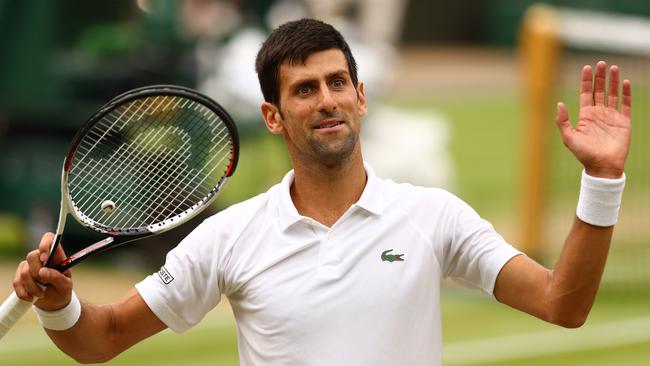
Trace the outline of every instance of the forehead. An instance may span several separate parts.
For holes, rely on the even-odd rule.
[[[348,73],[348,67],[346,59],[342,51],[338,49],[327,50],[316,52],[308,56],[303,63],[291,63],[284,61],[280,66],[279,72],[280,86],[289,85],[302,80],[317,79],[321,77],[342,71]]]

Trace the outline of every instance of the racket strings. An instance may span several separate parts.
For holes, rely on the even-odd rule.
[[[149,211],[154,212],[158,212],[161,210],[166,210],[169,205],[163,207],[164,203],[169,202],[170,204],[174,202],[186,202],[187,198],[181,200],[180,195],[184,193],[195,202],[196,202],[205,197],[205,192],[197,192],[207,178],[211,177],[214,170],[220,167],[223,167],[222,163],[225,157],[221,155],[221,159],[208,171],[195,170],[193,176],[188,176],[182,175],[182,179],[176,179],[177,186],[166,189],[166,196],[161,197],[157,200],[160,204]],[[226,145],[204,165],[208,168],[215,158],[220,156],[219,154],[227,146]],[[203,174],[203,179],[197,182],[196,179],[198,179],[200,174]],[[161,184],[166,184],[166,182],[156,182],[159,189]],[[187,190],[193,185],[194,189],[188,192]],[[175,212],[178,206],[170,211]],[[178,192],[176,195],[172,196],[174,192]],[[225,138],[227,134],[223,134],[223,138]]]
[[[130,159],[133,157],[124,155],[120,150],[135,152],[134,145],[139,142],[134,141],[130,145],[120,142],[120,134],[110,133],[122,131],[133,119],[145,103],[139,100],[137,100],[132,103],[112,121],[110,119],[112,113],[98,122],[90,131],[87,137],[79,143],[80,148],[85,148],[86,152],[75,157],[79,165],[84,162],[91,165],[80,170],[86,174],[80,174],[77,178],[82,179],[86,179],[99,173],[108,171],[120,165],[124,159]],[[89,154],[98,154],[103,152],[106,155],[114,157],[110,166],[95,163],[94,159],[87,159]],[[124,117],[131,107],[139,104],[139,107],[127,118]],[[90,137],[90,133],[100,136],[95,141]],[[156,102],[157,98],[151,102],[151,106]],[[113,152],[114,147],[118,147],[118,151]],[[74,184],[74,179],[70,181]],[[86,148],[85,145],[91,145]],[[103,122],[111,122],[108,124]],[[97,144],[101,141],[101,145]],[[109,148],[113,145],[113,149]]]
[[[141,185],[141,189],[138,195],[133,197],[128,203],[138,204],[143,199],[145,199],[143,189],[149,194],[150,206],[154,205],[156,200],[155,197],[160,196],[166,196],[169,189],[178,189],[178,185],[186,179],[175,179],[176,175],[182,177],[190,172],[186,164],[180,165],[177,164],[178,154],[167,159],[163,154],[159,156],[154,165],[150,167],[133,182],[131,187]],[[150,207],[145,210],[141,210],[137,213],[133,213],[131,217],[123,216],[122,219],[131,219],[135,218],[135,221],[142,221],[143,215],[147,215],[155,209]],[[125,226],[125,221],[116,221],[121,217],[118,216],[113,219],[106,222],[110,225],[119,226]],[[169,171],[173,169],[173,174],[160,174],[159,171]],[[162,217],[168,213],[157,211]],[[106,215],[104,213],[102,220]],[[175,184],[177,186],[170,187]],[[169,184],[170,188],[166,188]]]
[[[116,182],[112,180],[108,180],[104,175],[111,169],[117,169],[112,173],[111,177],[123,177],[129,173],[125,164],[115,167],[112,164],[101,172],[102,174],[97,177],[96,182],[88,182],[88,184],[93,183],[98,183],[100,188],[110,188],[113,190],[128,189],[127,184],[135,186],[139,185],[143,188],[147,188],[147,182],[148,176],[141,174],[135,174],[139,177],[134,181],[127,179],[120,179]],[[144,155],[139,155],[131,162],[142,172],[150,172],[156,169],[159,164],[166,161],[161,155],[161,159],[151,159]],[[178,153],[173,156],[171,162],[176,162],[182,157],[186,157],[186,154],[189,154],[189,149],[186,140],[185,146],[181,146],[178,150]],[[110,160],[114,162],[126,158],[123,153],[117,153]],[[79,206],[83,206],[85,203],[84,199],[89,197],[80,196]],[[96,166],[103,166],[106,165],[101,160]],[[88,195],[94,191],[87,190]],[[172,130],[167,133],[173,133],[176,131]],[[159,143],[159,139],[152,142]],[[135,139],[134,143],[141,143]],[[151,136],[152,140],[156,136]],[[133,159],[130,155],[128,158]],[[162,152],[157,153],[162,154]]]
[[[232,141],[228,129],[220,118],[210,109],[199,103],[180,97],[149,97],[117,108],[96,124],[81,142],[73,160],[73,166],[70,170],[69,187],[70,194],[76,208],[88,218],[104,226],[116,228],[138,228],[169,219],[204,202],[221,183],[232,158]],[[114,201],[116,208],[112,214],[100,210],[101,203],[108,199]],[[219,168],[223,168],[224,175],[214,174]]]
[[[156,171],[167,169],[164,165],[161,169],[160,164],[152,165],[148,164],[143,166],[145,170]],[[175,186],[170,186],[176,190],[180,189],[185,191],[187,183],[183,181],[182,181]],[[146,181],[154,182],[151,180],[152,174],[150,173],[145,175],[141,174],[138,175],[139,179],[143,179]],[[124,222],[109,222],[110,225],[114,225],[119,226],[124,225]],[[160,192],[160,188],[150,187],[144,187],[150,190],[154,189],[154,192]],[[157,185],[164,185],[169,183],[169,179],[166,179],[162,181]],[[171,164],[167,164],[168,167],[175,167],[174,161],[171,159]],[[170,194],[161,196],[164,198],[171,199]],[[174,204],[178,200],[174,199],[170,200],[170,204]],[[166,160],[164,156],[159,156],[163,161]],[[164,215],[167,213],[163,211],[157,211]],[[181,207],[180,204],[175,206],[176,208]],[[147,215],[148,218],[152,218],[152,215]],[[142,213],[139,216],[140,220],[142,217]],[[160,175],[164,178],[167,178],[163,175]],[[137,195],[135,199],[139,198]],[[129,200],[127,203],[131,203]],[[152,195],[155,197],[156,195]]]
[[[111,132],[116,131],[122,131],[134,118],[139,111],[141,115],[134,120],[141,120],[144,116],[156,102],[161,97],[154,97],[152,101],[149,104],[142,100],[136,100],[128,105],[112,122],[110,119],[103,119],[98,122],[95,129],[90,131],[98,135],[98,137],[87,151],[94,151],[99,142],[106,143],[112,143]],[[128,119],[123,117],[128,113],[132,106],[137,106],[136,110],[132,112]],[[161,111],[165,110],[171,102],[159,110]],[[82,155],[78,157],[83,160],[86,156]],[[148,106],[145,110],[141,111],[143,106]],[[104,121],[110,122],[110,125],[107,126]],[[118,128],[114,127],[119,123]],[[179,100],[177,104],[181,101]],[[176,107],[175,105],[172,109]]]
[[[96,174],[94,180],[87,180],[85,185],[81,187],[85,194],[78,196],[76,200],[79,207],[85,207],[91,198],[102,198],[94,192],[100,192],[101,195],[105,195],[112,191],[119,191],[123,189],[127,190],[127,196],[133,196],[128,185],[137,188],[139,183],[142,189],[148,188],[145,183],[150,179],[149,175],[158,168],[157,165],[165,161],[164,156],[159,159],[151,159],[142,154],[134,158],[132,151],[118,149],[109,160],[113,164],[105,162],[101,159],[97,162],[92,161],[86,164],[93,164],[80,168],[96,167],[87,170]],[[131,162],[130,167],[135,167],[136,171],[130,170],[126,170],[127,164],[116,165],[115,161],[126,161],[128,158]],[[176,155],[180,158],[186,151],[179,149],[180,154]],[[138,141],[141,135],[133,142],[137,144],[142,144],[142,141]],[[151,136],[154,143],[160,143],[159,139],[154,141],[155,135]],[[130,175],[135,175],[136,179],[129,179]],[[97,167],[104,167],[97,173]],[[129,204],[131,200],[123,202]],[[72,180],[73,185],[77,180]],[[87,189],[91,187],[95,189]]]
[[[169,195],[168,195],[167,199],[160,199],[159,204],[155,209],[150,211],[150,215],[142,219],[147,220],[153,219],[152,213],[157,212],[168,212],[173,213],[178,212],[183,204],[187,202],[187,198],[182,198],[181,195],[184,190],[168,190]],[[203,178],[199,181],[195,183],[197,187],[207,180],[217,168],[221,167],[223,162],[227,159],[229,160],[229,156],[223,155],[211,169],[203,174]],[[200,200],[192,202],[200,203],[207,198],[207,195],[200,196],[195,194],[196,189],[188,194],[188,195],[194,198],[198,198]],[[225,145],[211,160],[219,156],[219,153],[223,151],[226,147]],[[193,178],[199,178],[198,170]],[[171,197],[172,192],[177,192],[175,196]],[[219,180],[217,187],[222,183]],[[172,205],[177,202],[176,206]],[[166,219],[170,217],[165,217]]]
[[[213,141],[216,137],[220,137],[222,141],[227,135],[227,134],[228,133],[224,132],[220,134],[215,134],[213,138],[212,139]],[[151,166],[144,166],[145,170],[152,168]],[[212,150],[218,145],[215,145],[210,147],[210,150]],[[202,197],[197,196],[194,198],[199,199]],[[141,183],[136,181],[135,183],[139,184]],[[144,188],[148,188],[150,187],[146,187]]]
[[[112,131],[115,124],[119,122],[125,122],[126,125],[130,120],[130,118],[126,120],[122,118],[124,114],[128,112],[128,109],[132,106],[138,104],[136,103],[131,103],[128,108],[124,110],[121,115],[114,120],[112,125],[107,128],[104,128],[104,129],[100,131],[102,132],[96,140],[94,144],[90,147],[89,151],[93,151],[95,147],[100,141],[105,140],[105,135]],[[144,105],[145,104],[141,103],[139,108],[138,109]],[[84,158],[86,156],[81,156],[80,158]],[[121,129],[125,126],[121,126],[120,129]]]
[[[146,168],[146,167],[145,166],[145,168]]]
[[[133,194],[127,194],[128,199],[119,205],[125,204],[135,209],[127,210],[119,210],[115,216],[108,218],[106,213],[102,214],[98,219],[106,223],[106,225],[121,227],[125,226],[132,217],[146,213],[146,210],[139,204],[141,200],[146,199],[145,192],[150,192],[153,197],[160,189],[160,185],[171,182],[167,178],[172,176],[168,174],[165,176],[156,172],[166,171],[175,167],[182,156],[189,152],[189,147],[185,146],[176,154],[168,156],[164,153],[158,153],[158,159],[146,159],[148,162],[139,161],[139,171],[135,174],[136,178],[132,181],[128,179],[122,179],[115,189],[124,189]],[[181,170],[174,173],[178,175],[187,172],[187,164],[181,165]],[[154,180],[163,178],[158,182]],[[155,185],[159,186],[157,189]]]
[[[124,159],[126,153],[134,146],[130,144],[119,143],[119,135],[110,133],[110,131],[121,130],[131,121],[131,118],[124,119],[125,111],[117,117],[115,121],[107,125],[103,123],[104,120],[99,121],[88,134],[80,143],[77,152],[80,156],[75,156],[76,170],[80,174],[76,175],[71,175],[70,181],[71,187],[80,182],[87,184],[78,188],[88,193],[93,191],[87,190],[88,186],[95,182],[89,177],[96,177],[98,181],[102,181],[105,176],[114,169],[118,163],[117,157]],[[109,162],[98,162],[90,155],[109,156]],[[116,123],[120,121],[124,122],[116,128],[115,127]],[[98,139],[93,140],[91,135],[99,136]],[[139,143],[136,138],[135,143]],[[136,104],[132,103],[129,107]],[[98,145],[99,141],[103,144]]]

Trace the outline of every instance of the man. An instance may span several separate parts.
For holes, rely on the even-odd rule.
[[[433,365],[441,363],[440,282],[445,277],[454,277],[478,287],[501,302],[545,320],[570,328],[582,325],[594,300],[604,266],[624,182],[623,170],[629,146],[631,90],[629,81],[623,81],[622,107],[618,112],[619,69],[611,66],[609,92],[605,92],[606,63],[598,62],[593,83],[591,66],[583,68],[580,104],[580,120],[574,130],[564,104],[558,104],[557,121],[564,143],[586,168],[575,222],[554,270],[546,269],[510,246],[466,204],[445,191],[396,183],[376,177],[362,159],[358,134],[367,108],[364,86],[357,78],[355,61],[347,45],[335,28],[315,20],[301,20],[282,25],[271,34],[258,53],[256,66],[265,100],[260,109],[268,130],[284,138],[294,169],[266,193],[233,206],[206,220],[170,253],[160,275],[153,274],[111,305],[80,304],[72,292],[71,276],[42,267],[53,234],[45,234],[38,250],[29,253],[17,271],[13,287],[22,299],[40,298],[34,305],[49,336],[65,352],[81,362],[96,362],[110,359],[133,344],[168,327],[181,333],[195,324],[226,295],[230,301],[237,321],[240,361],[244,365]],[[44,293],[35,281],[49,285]],[[60,251],[55,254],[60,261],[65,255]]]

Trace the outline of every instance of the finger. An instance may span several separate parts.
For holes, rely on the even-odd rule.
[[[580,93],[580,107],[593,106],[593,88],[592,90],[593,82],[592,67],[589,65],[585,65],[582,70],[581,84]]]
[[[631,84],[629,80],[623,80],[622,95],[623,93],[621,108],[621,113],[628,118],[631,118],[631,107],[632,95]]]
[[[58,245],[53,253],[51,254],[52,258],[50,259],[50,263],[53,264],[58,264],[64,261],[67,257],[62,246],[63,245]]]
[[[610,68],[609,80],[609,84],[607,92],[608,97],[607,98],[607,106],[614,109],[618,109],[618,100],[619,78],[620,72],[618,66],[612,65]]]
[[[605,104],[606,88],[605,90],[606,82],[607,64],[603,61],[599,61],[596,66],[596,69],[594,83],[594,104],[598,106],[604,106]]]
[[[34,296],[40,298],[44,296],[43,290],[37,285],[34,279],[31,275],[28,267],[30,267],[26,261],[22,261],[19,265],[14,276],[13,283],[14,290],[17,296],[23,300],[28,301],[32,301]]]
[[[41,262],[45,263],[48,259],[51,245],[54,243],[55,235],[50,232],[46,232],[41,238],[39,245],[40,256]]]
[[[43,287],[37,281],[27,270],[26,270],[21,273],[20,277],[23,287],[28,294],[33,297],[39,298],[39,299],[45,296]]]
[[[569,120],[568,111],[565,105],[561,101],[557,105],[556,123],[560,131],[563,141],[565,145],[569,143],[573,130],[573,126]]]
[[[38,274],[41,268],[43,268],[44,263],[40,260],[39,255],[40,254],[39,250],[34,250],[27,254],[26,258],[27,268],[28,273],[24,275],[24,279],[26,282],[26,289],[33,295],[39,298],[43,296],[42,288],[38,285],[37,281],[40,282]],[[27,275],[30,277],[27,279]]]
[[[39,279],[45,284],[49,287],[53,287],[57,292],[67,292],[71,291],[72,287],[72,282],[70,278],[66,276],[62,273],[54,269],[44,267],[39,272]]]
[[[39,272],[39,278],[48,285],[45,291],[45,296],[34,303],[38,307],[44,310],[57,310],[62,308],[69,303],[73,287],[72,280],[56,270],[51,268],[43,267]]]
[[[38,274],[39,270],[43,267],[43,263],[40,259],[39,254],[41,253],[37,250],[36,250],[29,252],[26,257],[26,261],[28,265],[28,270],[31,277],[38,279]]]
[[[32,301],[32,297],[26,290],[23,283],[22,278],[22,273],[26,265],[27,267],[26,261],[20,262],[16,271],[13,278],[12,283],[14,291],[19,298],[26,301]]]
[[[66,259],[67,257],[63,248],[61,244],[57,245],[53,252],[50,255],[51,246],[55,244],[57,237],[54,233],[47,233],[42,236],[41,242],[39,246],[39,250],[41,250],[41,259],[46,259],[47,265],[49,267],[53,267],[53,265],[60,263]]]

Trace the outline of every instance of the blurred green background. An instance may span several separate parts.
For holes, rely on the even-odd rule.
[[[314,1],[146,1],[0,0],[0,33],[3,49],[0,65],[0,241],[0,296],[9,295],[14,267],[45,230],[54,230],[59,198],[60,165],[73,134],[96,109],[117,94],[137,86],[160,83],[183,85],[211,92],[208,83],[232,42],[251,28],[263,35],[275,22],[315,11]],[[395,27],[380,40],[395,54],[394,62],[380,72],[369,108],[386,107],[433,118],[444,125],[449,140],[440,149],[452,162],[442,185],[468,202],[514,245],[518,245],[520,208],[525,122],[521,68],[517,44],[522,15],[534,1],[499,0],[453,1],[403,0]],[[588,323],[578,330],[563,330],[507,308],[477,292],[447,283],[443,295],[444,364],[450,365],[647,365],[650,358],[650,133],[650,49],[629,53],[567,45],[562,52],[556,77],[556,98],[565,102],[574,121],[577,114],[578,79],[581,66],[602,59],[617,63],[634,85],[633,143],[627,168],[628,181],[621,214],[603,284]],[[168,331],[132,348],[108,365],[237,365],[236,330],[226,299],[204,322],[180,337]],[[218,85],[213,96],[233,113],[243,135],[239,168],[211,212],[265,191],[291,167],[281,140],[265,132],[256,108],[237,98],[221,97]],[[110,302],[163,263],[164,253],[192,228],[190,224],[182,229],[108,254],[74,269],[77,291],[81,297],[97,302]],[[580,168],[563,146],[550,119],[551,143],[548,153],[549,178],[542,234],[542,263],[552,265],[572,221],[577,196]],[[0,343],[0,359],[3,365],[75,364],[51,344],[30,313]],[[545,2],[554,6],[650,19],[650,4],[646,1],[557,0]],[[355,37],[363,47],[379,41],[363,36],[365,6],[378,7],[374,1],[341,1],[345,5],[321,17],[350,19],[348,25],[358,27]],[[71,241],[85,240],[83,229],[67,231]],[[197,11],[221,13],[195,19]],[[382,126],[370,118],[364,127]],[[375,66],[371,64],[359,62],[361,70]]]

